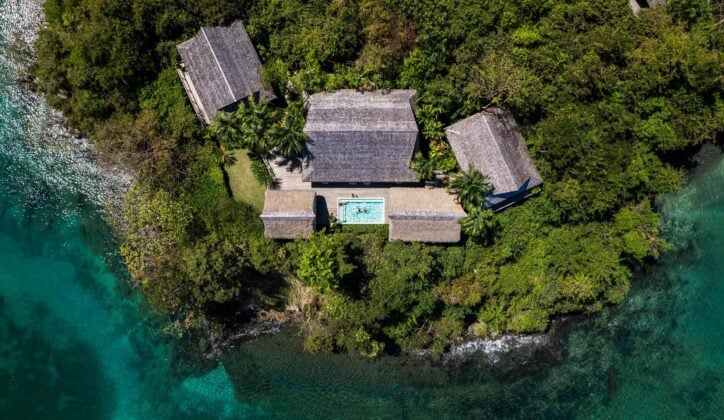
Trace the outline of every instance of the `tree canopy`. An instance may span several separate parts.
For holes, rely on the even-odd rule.
[[[129,193],[124,253],[129,269],[156,308],[172,317],[193,317],[215,332],[235,323],[244,303],[252,300],[269,307],[284,307],[297,276],[319,297],[305,310],[308,349],[346,349],[371,355],[401,347],[432,347],[438,354],[460,334],[542,331],[556,314],[593,311],[622,299],[630,286],[632,269],[665,250],[652,197],[678,189],[684,180],[682,156],[723,130],[722,1],[669,0],[668,5],[632,14],[627,0],[518,1],[404,0],[46,0],[47,26],[36,41],[38,85],[67,116],[70,124],[92,138],[106,157],[139,173],[138,186]],[[426,180],[438,171],[453,175],[458,169],[442,127],[494,104],[512,110],[545,182],[539,195],[496,215],[477,211],[478,194],[460,196],[472,210],[462,224],[469,237],[458,246],[445,247],[385,242],[383,230],[344,227],[307,242],[277,243],[264,239],[256,210],[229,197],[222,166],[229,149],[242,147],[259,156],[275,148],[291,157],[300,151],[304,95],[333,88],[417,88],[417,119],[422,131],[420,153],[414,164]],[[197,121],[175,74],[176,44],[192,36],[200,26],[226,24],[242,18],[264,64],[264,78],[286,102],[278,107],[249,103],[232,115],[217,116],[210,136]]]

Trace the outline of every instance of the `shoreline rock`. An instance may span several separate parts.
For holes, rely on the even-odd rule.
[[[290,327],[301,324],[301,312],[286,311],[266,310],[255,308],[253,318],[233,331],[224,333],[223,336],[217,336],[213,334],[207,334],[210,342],[208,351],[204,351],[203,358],[208,360],[215,359],[219,359],[227,351],[234,349],[243,341],[264,335],[275,335]]]

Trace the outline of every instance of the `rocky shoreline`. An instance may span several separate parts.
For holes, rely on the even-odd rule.
[[[3,21],[12,22],[12,24],[1,29],[3,38],[10,40],[2,54],[7,60],[2,65],[9,67],[10,73],[18,82],[15,90],[11,92],[12,100],[24,107],[32,117],[27,121],[30,141],[24,146],[27,151],[27,158],[52,163],[44,166],[63,171],[77,173],[72,186],[104,209],[111,225],[115,228],[122,226],[122,208],[124,195],[136,180],[135,176],[126,169],[116,165],[105,165],[91,141],[82,137],[81,133],[69,127],[66,118],[61,112],[50,107],[42,94],[36,91],[36,81],[30,74],[29,70],[35,60],[33,45],[39,31],[45,24],[42,0],[26,0],[20,1],[8,0],[0,12],[4,17]],[[65,178],[46,176],[49,181],[59,182]],[[74,169],[66,171],[63,167]]]
[[[482,355],[492,364],[501,362],[503,354],[514,354],[521,360],[542,360],[548,363],[560,363],[565,356],[559,341],[577,317],[570,316],[557,319],[547,333],[532,335],[505,335],[483,339],[471,336],[463,337],[442,356],[441,364],[458,363],[472,355]],[[107,195],[98,198],[99,204],[110,207],[107,212],[113,226],[118,229],[121,225],[123,193],[136,181],[132,174],[117,166],[104,167],[91,142],[82,138],[81,134],[68,128],[62,114],[50,109],[43,131],[41,148],[68,155],[70,159],[83,161],[91,166],[95,165],[98,175],[113,185]],[[302,315],[297,311],[284,311],[266,310],[250,305],[248,322],[224,334],[208,332],[209,348],[204,357],[208,359],[218,359],[226,350],[234,348],[241,341],[267,334],[276,334],[301,325]],[[9,28],[8,33],[16,34],[11,57],[22,66],[28,66],[32,61],[32,43],[37,32],[43,25],[42,1],[11,2],[7,3],[8,10],[2,12],[23,17],[15,20],[17,27]],[[419,357],[432,357],[431,351],[418,349],[405,351],[404,355]],[[25,74],[18,74],[26,89],[32,88],[34,81]],[[700,153],[705,153],[704,147]]]

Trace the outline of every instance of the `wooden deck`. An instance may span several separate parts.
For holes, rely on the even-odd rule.
[[[283,190],[297,190],[310,189],[312,188],[311,183],[302,181],[302,167],[303,163],[297,163],[291,162],[280,156],[275,157],[277,158],[267,160],[267,162],[278,182],[277,188]]]

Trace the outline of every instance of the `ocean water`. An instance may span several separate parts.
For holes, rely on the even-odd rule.
[[[154,317],[128,283],[108,221],[129,181],[117,168],[99,169],[89,145],[62,130],[62,117],[48,108],[42,98],[30,93],[16,81],[28,59],[24,46],[31,41],[40,8],[37,0],[0,0],[0,418],[27,419],[341,418],[723,418],[724,405],[724,158],[712,152],[680,193],[660,198],[663,231],[673,248],[660,262],[637,276],[633,290],[623,304],[592,317],[563,323],[551,341],[543,337],[509,337],[491,342],[472,343],[439,362],[415,356],[369,360],[350,355],[309,355],[301,353],[301,340],[294,331],[249,340],[228,351],[217,361],[194,365],[184,355],[184,342],[162,334],[163,321]]]
[[[234,398],[231,382],[223,369],[211,368],[191,374],[179,373],[178,342],[162,334],[160,321],[152,317],[129,285],[117,252],[118,244],[107,223],[109,212],[117,211],[122,195],[131,179],[115,168],[100,169],[87,142],[68,135],[62,127],[62,117],[48,107],[42,98],[31,93],[17,82],[28,62],[27,46],[32,40],[40,9],[40,1],[0,0],[0,419],[111,418],[230,418],[248,410]]]

